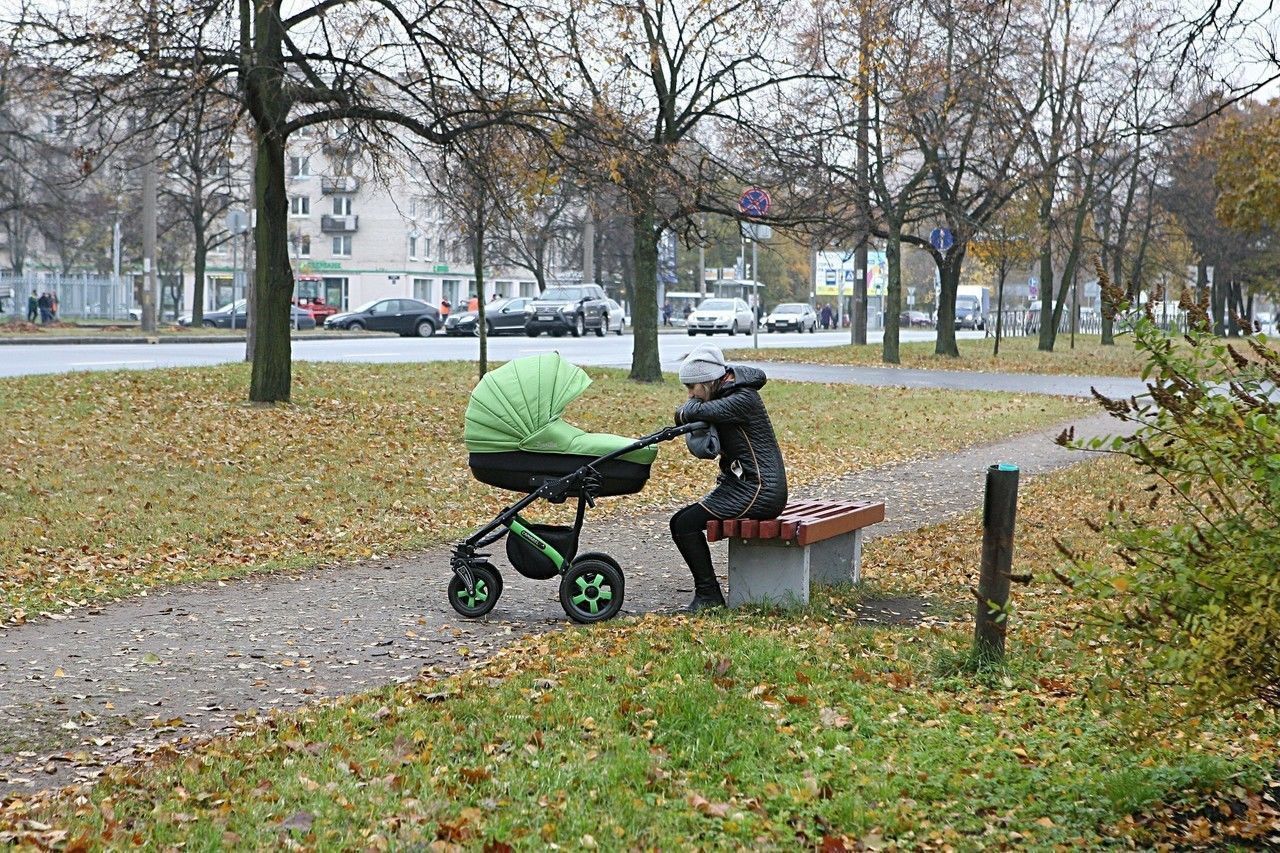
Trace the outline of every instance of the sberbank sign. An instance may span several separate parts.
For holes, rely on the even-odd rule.
[[[317,261],[310,261],[303,265],[304,271],[319,270],[342,270],[341,262],[331,261],[315,260]]]

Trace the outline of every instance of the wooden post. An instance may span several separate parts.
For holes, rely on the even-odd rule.
[[[1007,630],[1006,607],[1009,596],[1019,473],[1018,466],[1007,463],[1000,463],[987,468],[984,510],[984,532],[980,581],[975,594],[978,600],[975,624],[974,653],[980,659],[1003,660]]]

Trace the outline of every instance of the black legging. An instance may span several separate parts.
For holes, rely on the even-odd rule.
[[[685,534],[705,531],[707,522],[718,518],[699,503],[695,503],[683,508],[673,515],[670,521],[670,528],[673,538]]]
[[[704,533],[707,521],[716,518],[700,504],[696,503],[682,508],[669,520],[673,540],[695,579],[701,578],[714,582],[714,571],[709,546]]]

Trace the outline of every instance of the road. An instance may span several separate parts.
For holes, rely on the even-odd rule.
[[[243,342],[200,343],[128,344],[10,345],[0,347],[0,377],[86,370],[144,369],[222,364],[243,360]],[[386,337],[294,340],[293,358],[300,361],[387,362],[416,362],[479,359],[479,340],[474,338],[451,338],[439,335],[429,339]],[[489,357],[503,362],[527,354],[558,351],[576,365],[630,367],[632,355],[631,333],[622,336],[550,337],[503,336],[489,340]],[[713,343],[723,348],[751,347],[750,336],[690,337],[684,334],[660,334],[658,343],[663,369],[674,369],[694,343]],[[758,339],[762,350],[777,347],[809,347],[847,344],[848,330],[807,334],[761,334]],[[902,330],[902,341],[935,339],[933,330]],[[958,337],[982,337],[980,332],[960,331]],[[868,339],[879,343],[879,335],[872,333]]]

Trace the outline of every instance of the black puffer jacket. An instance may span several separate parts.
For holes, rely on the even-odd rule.
[[[716,425],[721,443],[720,472],[715,489],[699,502],[716,517],[766,519],[776,517],[787,502],[787,483],[782,455],[770,420],[759,392],[767,380],[762,370],[746,366],[732,367],[736,380],[724,384],[712,400],[707,402],[691,399],[676,412],[676,424],[705,421]]]

